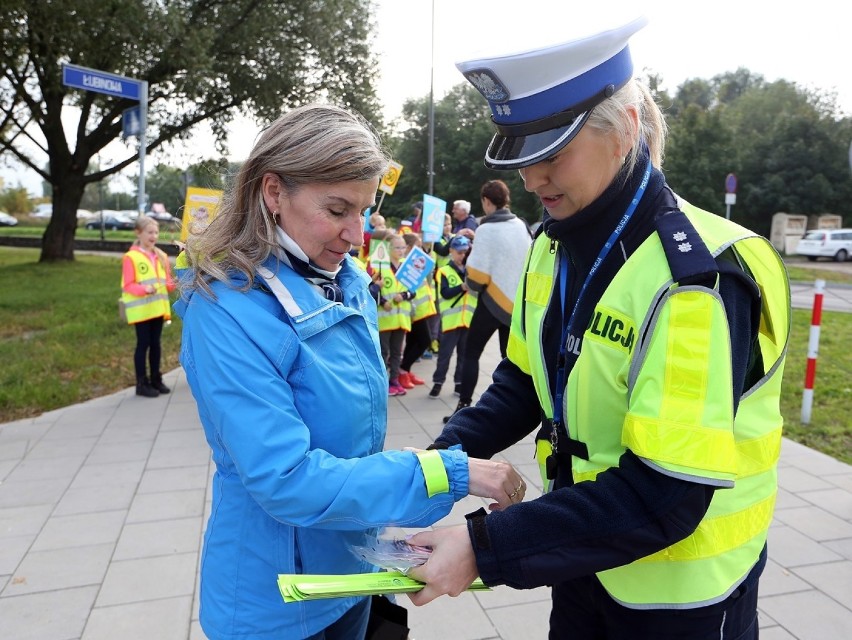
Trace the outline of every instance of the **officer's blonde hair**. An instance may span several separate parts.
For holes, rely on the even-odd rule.
[[[291,194],[308,184],[331,184],[356,180],[371,180],[383,175],[389,167],[390,158],[373,127],[361,116],[331,105],[311,104],[294,109],[281,116],[262,132],[249,157],[238,172],[233,187],[226,192],[217,216],[206,229],[187,243],[188,254],[194,273],[188,288],[199,288],[210,293],[209,283],[212,279],[229,282],[233,272],[242,273],[246,280],[243,290],[252,287],[257,267],[267,259],[277,243],[275,232],[277,222],[263,201],[262,188],[263,176],[269,172],[278,176],[285,190]]]
[[[627,176],[631,173],[636,163],[642,140],[648,147],[652,164],[658,169],[662,168],[667,130],[667,126],[664,117],[649,90],[643,83],[635,79],[629,82],[612,96],[595,107],[585,126],[606,133],[616,133],[631,151],[626,157],[625,162],[628,166]],[[632,106],[637,110],[639,123],[638,131],[634,129],[627,109]]]

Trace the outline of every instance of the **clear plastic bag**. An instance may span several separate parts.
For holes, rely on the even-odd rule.
[[[382,569],[398,571],[405,574],[410,568],[422,565],[429,559],[432,549],[428,547],[417,546],[409,544],[404,538],[377,537],[369,541],[363,546],[351,545],[350,549],[356,556]]]

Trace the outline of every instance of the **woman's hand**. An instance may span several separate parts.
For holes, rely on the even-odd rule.
[[[156,289],[153,285],[146,285],[145,290],[148,295],[155,293]]]
[[[421,606],[444,594],[454,597],[464,592],[478,576],[478,571],[466,524],[418,533],[408,540],[409,544],[431,547],[433,551],[428,561],[423,565],[410,569],[407,575],[427,585],[422,590],[408,595],[414,605]]]
[[[495,503],[489,505],[489,510],[501,510],[515,503],[521,502],[525,494],[526,484],[518,472],[508,462],[495,461],[473,458],[468,458],[469,472],[469,494],[494,500]]]

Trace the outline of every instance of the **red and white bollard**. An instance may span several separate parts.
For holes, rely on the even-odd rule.
[[[819,342],[822,307],[825,285],[825,280],[816,279],[814,290],[814,299],[808,345],[808,353],[801,416],[801,422],[809,425],[813,400],[813,393]]]

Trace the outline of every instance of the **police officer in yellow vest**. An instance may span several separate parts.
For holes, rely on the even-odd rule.
[[[595,640],[758,638],[757,585],[767,557],[766,541],[777,490],[776,469],[781,440],[780,387],[790,323],[789,287],[782,261],[767,240],[714,214],[699,210],[673,194],[660,170],[665,134],[665,121],[647,89],[633,79],[628,39],[646,23],[640,18],[606,31],[553,46],[461,62],[457,66],[488,101],[497,130],[484,159],[490,169],[518,169],[528,191],[537,193],[545,209],[544,222],[530,252],[517,297],[508,352],[476,406],[456,412],[432,447],[460,445],[472,456],[490,457],[536,430],[547,492],[523,504],[524,483],[516,489],[515,504],[502,512],[469,514],[467,525],[417,534],[410,542],[435,548],[429,561],[410,574],[428,585],[411,598],[419,606],[444,593],[457,594],[478,575],[489,585],[505,584],[518,589],[552,585],[550,639]]]

